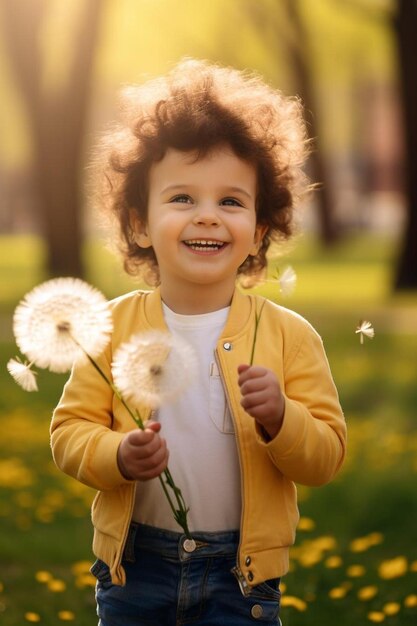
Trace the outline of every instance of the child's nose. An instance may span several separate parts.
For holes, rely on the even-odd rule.
[[[210,225],[214,226],[220,224],[220,219],[217,211],[215,207],[210,204],[203,204],[198,206],[193,220],[195,224]]]

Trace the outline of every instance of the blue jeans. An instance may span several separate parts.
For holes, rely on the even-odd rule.
[[[185,535],[139,524],[131,523],[122,562],[126,572],[126,586],[112,585],[108,566],[102,560],[97,560],[90,571],[97,577],[96,595],[99,626],[181,626],[186,625],[209,626],[253,626],[257,622],[266,626],[280,626],[279,614],[280,602],[279,579],[265,582],[253,587],[247,597],[242,594],[237,580],[231,571],[235,564],[240,534],[236,531],[216,533],[193,533],[196,544],[194,551],[184,550]]]

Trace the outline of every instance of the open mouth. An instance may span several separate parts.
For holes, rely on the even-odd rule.
[[[227,245],[226,242],[217,241],[213,240],[191,239],[193,240],[185,240],[183,243],[188,247],[196,251],[216,251],[220,250]]]

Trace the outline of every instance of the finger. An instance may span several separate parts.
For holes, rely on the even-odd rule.
[[[154,435],[151,441],[147,442],[142,445],[132,446],[132,453],[136,458],[141,459],[145,459],[151,457],[155,454],[162,448],[166,448],[165,440],[158,435]]]
[[[151,430],[156,433],[160,431],[161,429],[161,423],[156,421],[150,420],[148,420],[145,424],[145,431],[147,430]]]
[[[166,469],[167,465],[167,460],[164,461],[150,469],[141,471],[137,476],[136,479],[141,481],[145,481],[153,479],[161,475],[164,470]]]
[[[138,480],[148,480],[156,477],[160,475],[168,465],[169,451],[165,449],[164,451],[161,451],[161,455],[157,454],[151,458],[147,460],[143,460],[139,463],[135,469],[135,475]]]
[[[266,368],[258,366],[250,366],[243,370],[240,374],[238,378],[238,383],[241,387],[247,380],[253,380],[251,379],[259,378],[266,375],[267,371]],[[239,367],[238,370],[239,372]]]
[[[159,465],[164,462],[167,457],[167,449],[165,443],[157,450],[151,455],[147,456],[135,457],[134,462],[135,466],[139,469],[145,470],[149,470]]]
[[[275,387],[269,384],[268,385],[268,381],[265,376],[258,378],[246,380],[241,386],[240,389],[242,395],[244,396],[249,394],[263,391],[267,391],[269,389],[273,390]]]
[[[268,404],[272,404],[270,396],[268,398],[262,390],[261,392],[257,392],[246,395],[242,397],[241,401],[241,405],[245,410],[249,410],[259,406],[259,407]]]
[[[147,428],[144,430],[136,429],[128,434],[127,438],[130,445],[135,446],[142,446],[148,444],[154,440],[157,435],[152,428]]]

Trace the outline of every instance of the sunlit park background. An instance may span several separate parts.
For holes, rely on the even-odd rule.
[[[165,71],[183,56],[194,56],[258,71],[273,85],[303,98],[315,150],[308,165],[309,175],[320,185],[300,213],[300,234],[290,248],[271,253],[270,277],[290,263],[298,275],[296,292],[284,302],[273,283],[265,283],[256,290],[306,316],[322,334],[349,427],[349,451],[346,465],[334,484],[317,489],[299,488],[301,519],[289,573],[283,581],[282,618],[284,626],[361,626],[373,623],[408,626],[417,624],[417,358],[417,232],[416,165],[417,69],[417,2],[407,0],[0,0],[0,484],[0,623],[11,626],[33,623],[55,625],[66,621],[85,626],[96,624],[89,510],[93,492],[59,473],[51,461],[48,431],[50,416],[66,378],[44,372],[39,375],[39,393],[25,394],[8,375],[5,362],[16,353],[12,335],[13,308],[31,287],[53,275],[79,275],[101,289],[109,298],[136,287],[122,272],[120,261],[106,248],[88,193],[88,158],[96,136],[117,114],[117,89],[123,84],[142,81]],[[376,337],[361,344],[355,330],[361,320],[371,320]]]

